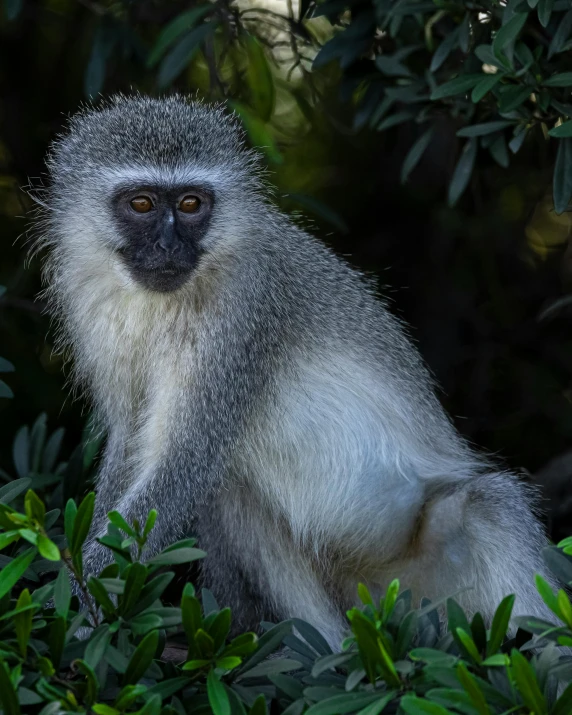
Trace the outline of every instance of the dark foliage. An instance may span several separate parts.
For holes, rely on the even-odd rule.
[[[469,621],[454,599],[415,608],[409,592],[401,592],[395,580],[377,604],[363,584],[357,589],[362,605],[348,611],[348,635],[339,653],[334,653],[320,634],[300,618],[278,624],[263,623],[261,637],[248,632],[229,638],[232,615],[228,608],[220,607],[206,588],[200,594],[187,582],[174,606],[165,596],[174,575],[173,568],[208,556],[195,547],[195,539],[180,540],[150,559],[144,561],[146,539],[157,516],[152,510],[145,524],[128,524],[118,512],[109,513],[108,534],[99,540],[113,551],[114,563],[85,581],[81,551],[91,524],[95,493],[89,492],[79,503],[64,496],[69,477],[77,484],[89,473],[95,443],[89,434],[67,464],[59,463],[60,431],[47,437],[43,415],[29,431],[19,431],[14,444],[14,465],[20,477],[8,481],[0,490],[0,548],[3,552],[0,576],[0,703],[4,715],[78,713],[160,715],[209,714],[232,715],[275,713],[333,715],[344,713],[418,715],[496,715],[504,712],[519,715],[568,715],[572,705],[572,673],[572,657],[560,655],[556,644],[572,645],[572,604],[563,589],[557,594],[538,576],[538,590],[556,617],[555,624],[519,616],[520,629],[515,638],[506,637],[515,597],[507,596],[498,607],[489,630],[478,613]],[[572,545],[570,540],[547,550],[546,560],[563,582],[572,586]],[[72,595],[70,571],[79,584],[88,612],[79,612],[77,596]],[[437,608],[446,609],[448,629],[444,632]],[[78,639],[78,629],[89,626],[83,639]]]

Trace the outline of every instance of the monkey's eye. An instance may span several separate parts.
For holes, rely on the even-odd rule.
[[[201,203],[198,197],[191,195],[187,195],[180,201],[179,206],[179,210],[185,213],[192,213],[196,212],[199,208]]]
[[[145,213],[149,212],[153,208],[153,204],[150,198],[143,196],[137,196],[130,201],[130,204],[133,210],[139,213]]]

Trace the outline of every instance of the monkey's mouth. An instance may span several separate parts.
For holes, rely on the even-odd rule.
[[[172,292],[183,286],[188,280],[196,265],[196,262],[175,262],[171,260],[163,261],[155,261],[141,260],[120,252],[122,260],[134,280],[140,285],[149,290],[159,292]]]
[[[131,272],[136,281],[146,288],[150,290],[161,292],[171,292],[183,286],[187,281],[192,271],[192,267],[184,267],[171,264],[165,264],[164,266],[150,268],[136,267],[138,268],[131,267]]]

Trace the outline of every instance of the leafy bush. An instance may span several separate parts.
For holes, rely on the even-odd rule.
[[[560,655],[556,644],[572,645],[572,604],[563,589],[557,595],[538,577],[539,591],[561,625],[526,617],[516,619],[521,629],[514,638],[506,638],[514,597],[508,595],[499,606],[489,630],[478,613],[470,621],[452,598],[446,601],[448,629],[444,632],[437,609],[443,604],[424,602],[419,609],[412,608],[410,592],[401,592],[395,580],[377,605],[363,584],[358,590],[362,605],[348,611],[348,635],[339,653],[333,653],[323,637],[309,624],[296,618],[276,625],[264,622],[260,638],[253,633],[231,634],[231,610],[219,606],[207,588],[198,595],[190,582],[181,589],[176,607],[167,601],[166,588],[173,582],[175,565],[188,564],[205,556],[192,539],[181,540],[143,563],[145,543],[157,514],[152,510],[145,524],[128,524],[118,512],[110,512],[108,534],[99,541],[113,551],[114,563],[85,581],[82,566],[82,548],[90,527],[94,503],[93,491],[77,502],[69,498],[62,508],[46,508],[62,501],[72,462],[84,477],[89,476],[94,452],[92,430],[67,464],[57,462],[62,430],[47,438],[43,415],[30,430],[20,430],[14,443],[14,459],[19,478],[11,479],[0,489],[0,547],[3,551],[0,579],[0,703],[4,715],[76,713],[162,715],[211,712],[217,715],[279,713],[321,715],[358,712],[362,715],[382,713],[490,715],[500,713],[567,715],[572,711],[572,683],[572,658]],[[565,583],[572,585],[572,539],[547,550],[547,562]],[[88,612],[80,612],[77,593],[81,592]],[[78,639],[79,629],[90,623],[86,638]],[[72,586],[70,570],[79,585]]]
[[[484,150],[502,167],[508,167],[511,155],[517,153],[530,132],[545,139],[553,137],[558,145],[553,180],[554,203],[557,214],[565,211],[572,197],[572,52],[572,7],[569,0],[481,0],[375,0],[368,2],[345,0],[326,0],[315,8],[312,16],[325,15],[340,29],[323,47],[314,61],[315,69],[335,59],[345,73],[342,91],[345,96],[357,95],[359,102],[355,120],[358,127],[368,125],[379,132],[404,123],[419,125],[417,137],[403,163],[401,177],[405,182],[419,161],[445,117],[449,119],[449,129],[463,140],[463,146],[450,182],[448,197],[450,205],[454,205],[469,184],[479,149]]]

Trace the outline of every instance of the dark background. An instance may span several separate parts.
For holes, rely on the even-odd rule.
[[[415,135],[409,123],[380,133],[354,127],[354,109],[339,92],[340,72],[330,66],[312,76],[295,71],[290,78],[270,60],[274,88],[272,118],[266,117],[263,130],[272,133],[273,143],[267,154],[270,181],[278,187],[276,201],[355,265],[378,277],[380,290],[389,300],[391,309],[411,326],[411,333],[442,388],[441,398],[462,434],[541,486],[552,536],[556,540],[572,532],[572,449],[572,345],[569,308],[572,283],[571,215],[552,211],[551,184],[554,151],[539,133],[530,136],[507,170],[496,165],[486,154],[478,158],[478,169],[460,202],[453,209],[446,203],[446,188],[460,148],[444,114],[426,154],[405,187],[399,183],[400,167]],[[145,54],[165,24],[193,4],[177,2],[104,3],[30,0],[22,5],[6,1],[0,29],[0,283],[8,289],[0,301],[0,354],[14,364],[15,372],[1,376],[14,392],[14,399],[0,399],[0,467],[12,476],[12,443],[17,429],[46,411],[50,428],[65,426],[68,453],[78,443],[88,412],[85,404],[68,396],[60,357],[53,354],[48,321],[42,312],[39,257],[26,266],[25,215],[32,204],[23,187],[42,176],[46,148],[95,83],[105,94],[133,89],[155,94],[179,90],[208,98],[226,98],[255,106],[263,69],[247,56],[238,77],[222,88],[208,76],[209,47],[195,55],[182,72],[160,88],[155,67],[146,67]],[[100,31],[106,22],[137,33],[108,52]],[[288,91],[300,94],[295,112]]]

